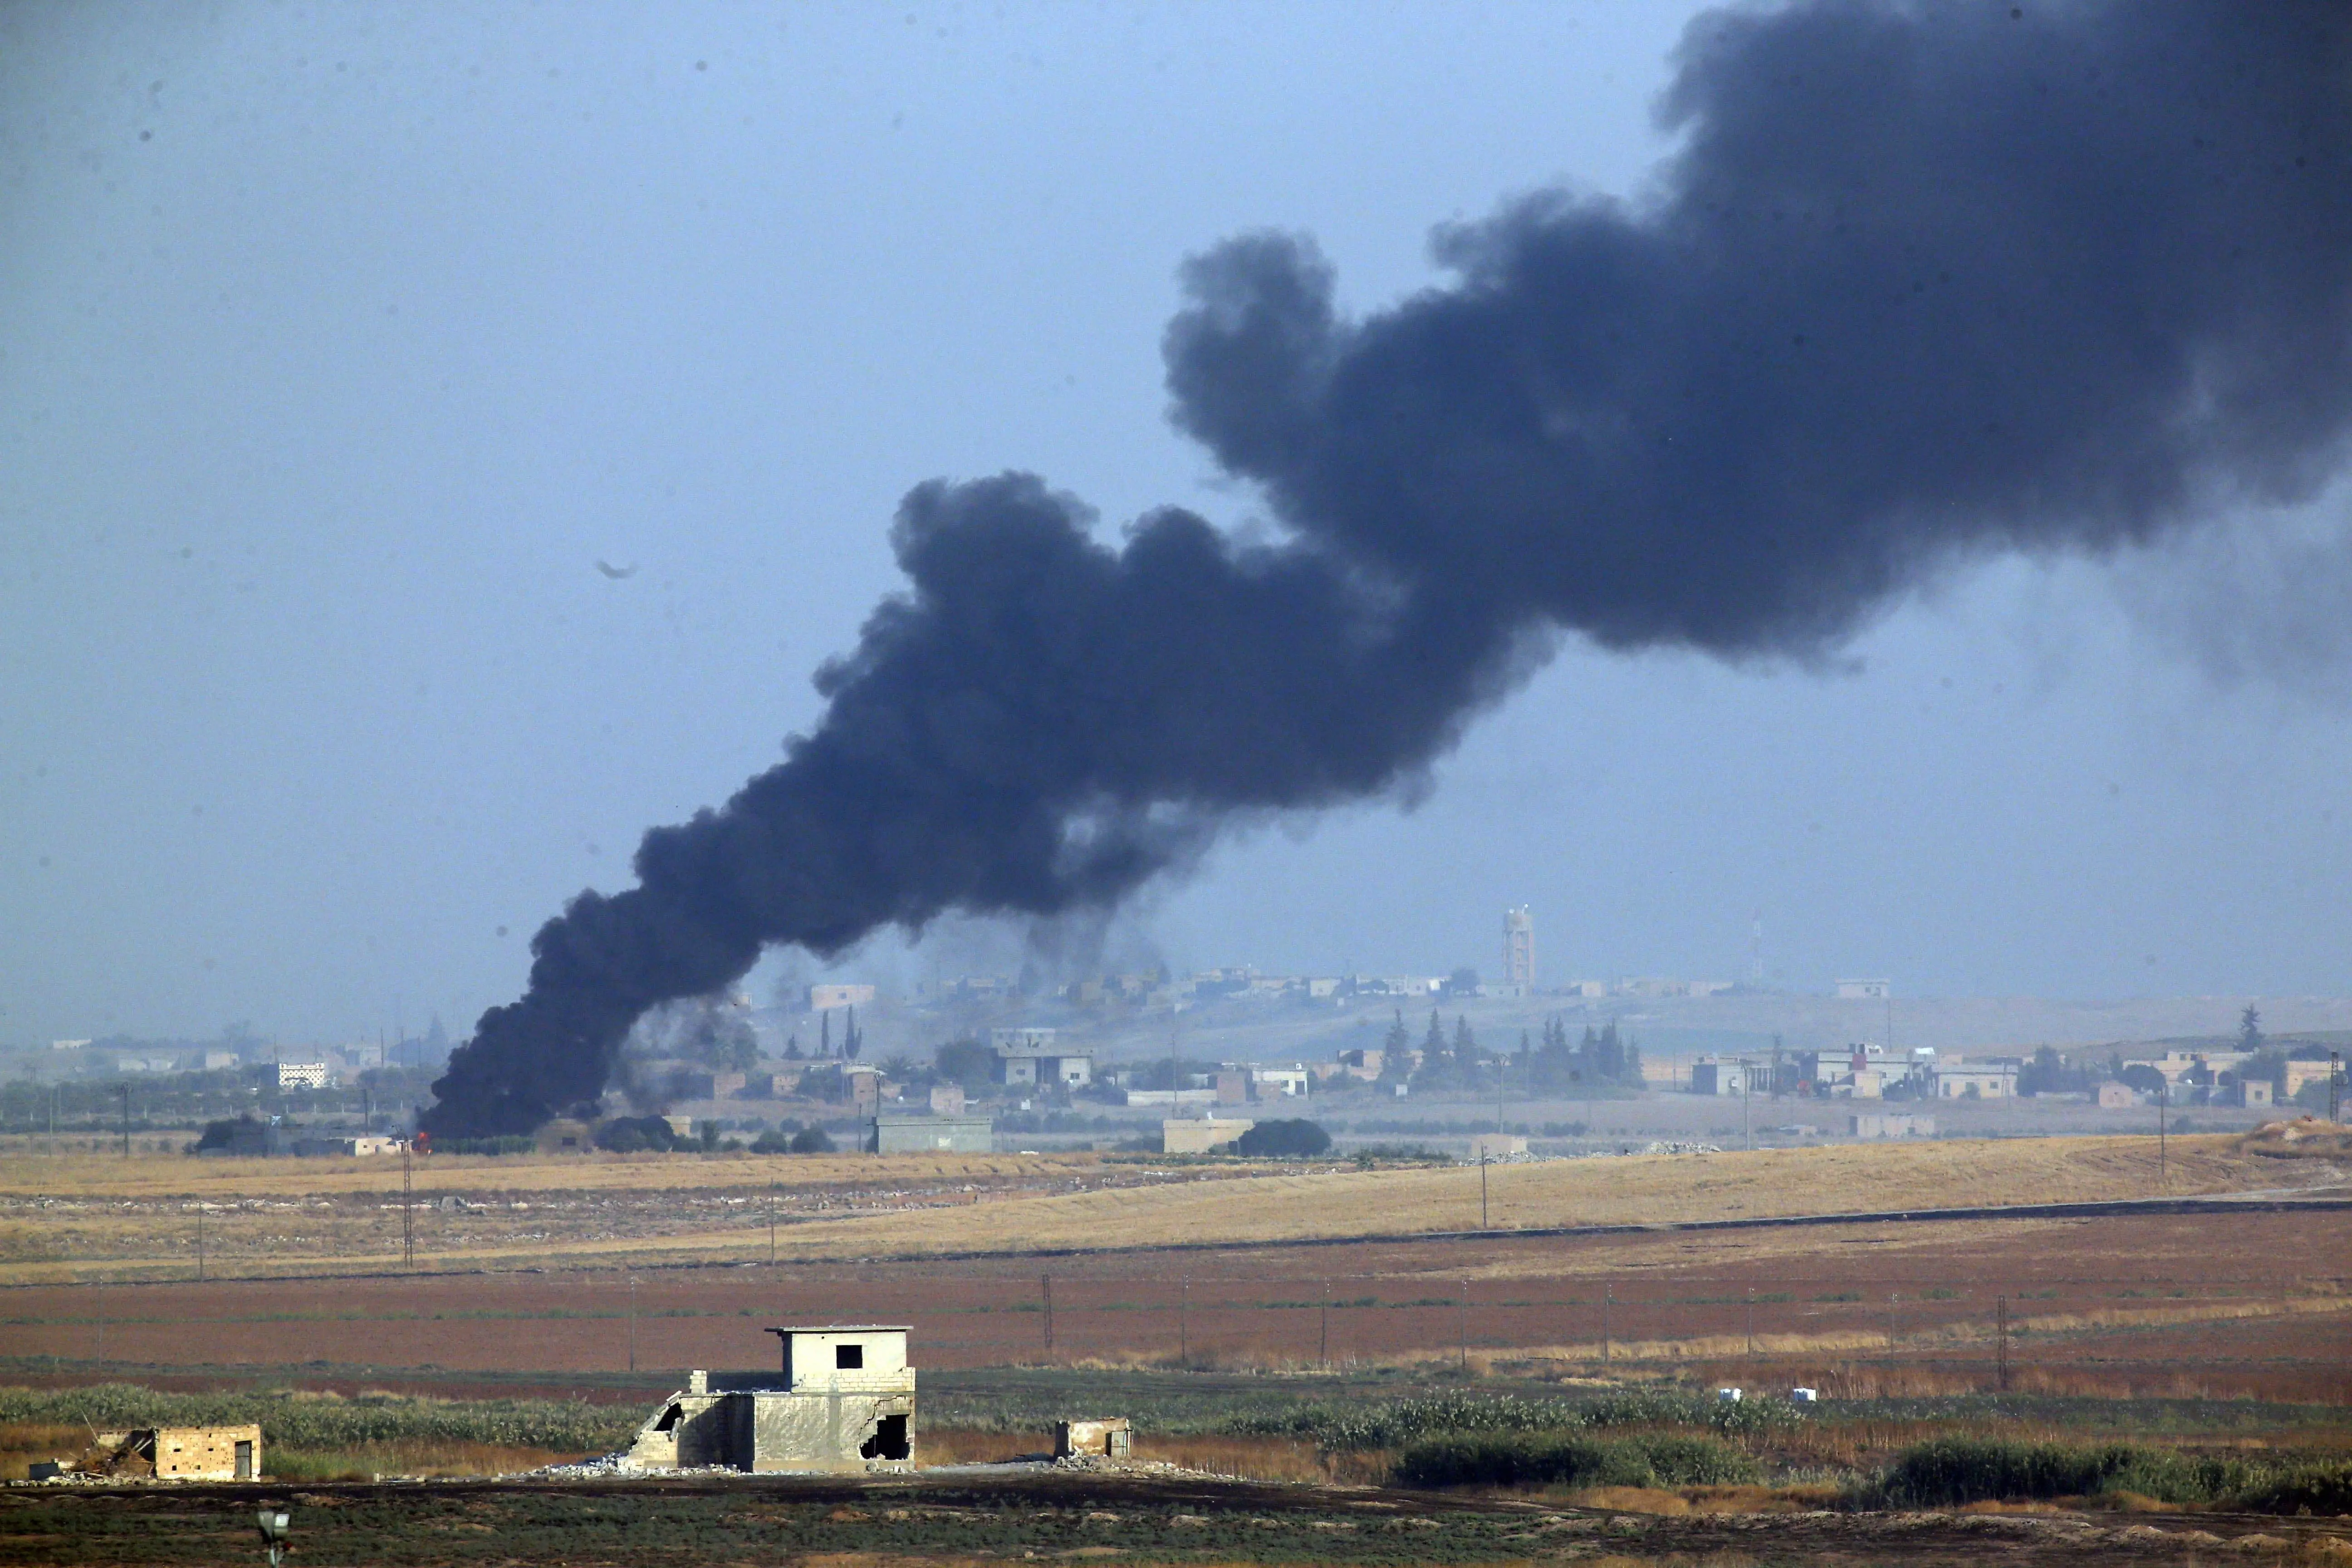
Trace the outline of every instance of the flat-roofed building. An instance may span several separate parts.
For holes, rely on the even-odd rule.
[[[671,1395],[638,1430],[626,1457],[632,1468],[729,1468],[751,1472],[863,1473],[911,1470],[915,1426],[915,1372],[909,1363],[905,1324],[771,1328],[781,1342],[782,1365],[770,1373],[693,1372],[686,1388]]]
[[[998,1059],[998,1080],[1009,1086],[1061,1084],[1066,1087],[1082,1087],[1091,1082],[1093,1046],[1057,1043],[1055,1031],[1047,1027],[992,1030],[992,1043]]]
[[[1712,1096],[1741,1096],[1749,1090],[1749,1068],[1747,1063],[1701,1059],[1691,1068],[1690,1089],[1692,1093]]]
[[[1964,1061],[1939,1065],[1928,1078],[1936,1099],[1990,1099],[2015,1097],[2020,1068],[2017,1063],[1987,1061],[1971,1063]]]
[[[875,1116],[868,1124],[866,1145],[868,1152],[885,1154],[941,1152],[986,1153],[993,1151],[993,1125],[990,1117],[887,1112]]]
[[[1879,1139],[1901,1137],[1927,1137],[1935,1135],[1935,1124],[1932,1115],[1909,1112],[1867,1112],[1852,1114],[1848,1118],[1849,1135],[1860,1139]]]
[[[1232,1144],[1255,1126],[1255,1121],[1243,1119],[1210,1118],[1163,1121],[1163,1153],[1205,1153]]]

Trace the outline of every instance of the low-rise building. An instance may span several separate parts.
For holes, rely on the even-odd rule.
[[[292,1062],[281,1061],[277,1064],[277,1082],[279,1089],[293,1088],[324,1089],[329,1086],[330,1077],[329,1065],[323,1060],[305,1062]]]
[[[877,993],[875,985],[860,984],[824,984],[809,985],[804,994],[807,1011],[821,1013],[845,1007],[869,1005],[876,1000]]]
[[[1921,1113],[1874,1111],[1852,1114],[1847,1118],[1849,1136],[1860,1139],[1878,1139],[1902,1137],[1927,1137],[1935,1134],[1934,1116]]]
[[[2284,1062],[2280,1087],[2286,1098],[2292,1100],[2306,1087],[2315,1083],[2324,1087],[2328,1083],[2334,1064],[2327,1060],[2294,1059]]]
[[[2146,1103],[2146,1095],[2119,1080],[2109,1079],[2098,1084],[2095,1091],[2096,1104],[2100,1110],[2125,1110],[2137,1108]]]
[[[908,1328],[902,1324],[770,1329],[782,1342],[782,1367],[775,1373],[698,1372],[640,1427],[625,1457],[632,1468],[662,1469],[720,1467],[752,1472],[860,1473],[911,1470],[915,1424],[915,1373],[907,1354]]]
[[[1486,1163],[1528,1154],[1528,1139],[1524,1136],[1496,1132],[1483,1132],[1472,1137],[1469,1158],[1472,1163]]]
[[[573,1118],[558,1118],[542,1125],[534,1135],[537,1152],[543,1153],[574,1153],[591,1152],[594,1147],[594,1130],[589,1123]]]
[[[1253,1084],[1261,1099],[1270,1093],[1286,1097],[1301,1097],[1309,1093],[1312,1075],[1303,1064],[1286,1068],[1256,1068],[1252,1069]]]
[[[1197,1119],[1169,1120],[1162,1122],[1163,1153],[1205,1153],[1232,1144],[1256,1124],[1251,1120],[1207,1117]]]
[[[992,1030],[992,1041],[998,1061],[998,1081],[1011,1086],[1059,1084],[1075,1089],[1091,1083],[1093,1046],[1057,1043],[1053,1028],[1022,1028]]]
[[[2010,1098],[2015,1095],[2020,1068],[2014,1061],[1961,1061],[1940,1064],[1928,1078],[1935,1099],[1985,1099]]]
[[[1690,1091],[1696,1094],[1713,1096],[1740,1096],[1749,1091],[1749,1068],[1747,1063],[1704,1059],[1692,1066],[1690,1077]]]
[[[148,1428],[98,1434],[93,1448],[75,1468],[79,1471],[121,1479],[142,1477],[173,1479],[254,1480],[261,1474],[262,1433],[258,1425],[206,1427]]]
[[[881,1112],[867,1123],[866,1151],[878,1153],[952,1152],[987,1153],[993,1151],[993,1121],[986,1116],[929,1115],[912,1112]]]

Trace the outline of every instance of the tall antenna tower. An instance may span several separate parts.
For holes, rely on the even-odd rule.
[[[1755,910],[1752,922],[1748,978],[1751,984],[1761,987],[1766,976],[1763,946],[1763,928],[1760,906]]]

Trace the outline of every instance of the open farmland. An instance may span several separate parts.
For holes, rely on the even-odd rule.
[[[2126,1515],[2040,1510],[2035,1516],[1759,1512],[1734,1506],[1662,1510],[1655,1496],[1591,1496],[1580,1508],[1559,1501],[1248,1484],[1181,1475],[1068,1475],[1024,1469],[993,1476],[946,1473],[888,1480],[787,1479],[446,1484],[430,1487],[354,1484],[16,1491],[0,1496],[0,1561],[15,1563],[163,1563],[242,1560],[253,1554],[252,1515],[257,1505],[289,1506],[302,1561],[439,1565],[549,1560],[614,1564],[778,1561],[877,1568],[887,1564],[954,1565],[1053,1556],[1120,1563],[1750,1563],[1758,1562],[2109,1564],[2199,1562],[2224,1550],[2236,1561],[2340,1563],[2348,1556],[2336,1521],[2210,1514],[2152,1523]]]
[[[2291,1212],[2171,1213],[1549,1236],[1476,1235],[1303,1244],[1236,1240],[1213,1248],[1121,1247],[1116,1226],[1087,1252],[1048,1258],[974,1248],[953,1261],[901,1255],[646,1264],[558,1258],[538,1267],[319,1271],[301,1276],[203,1280],[94,1268],[80,1281],[35,1280],[0,1291],[11,1363],[19,1373],[79,1380],[116,1369],[332,1369],[371,1378],[538,1375],[551,1381],[760,1362],[770,1322],[881,1319],[912,1322],[922,1364],[936,1368],[1085,1364],[1316,1371],[1383,1367],[1572,1378],[1697,1373],[1746,1383],[1803,1382],[1856,1393],[1997,1386],[2325,1398],[2352,1394],[2352,1210],[2332,1206]],[[1126,1196],[1138,1204],[1216,1194],[1242,1211],[1305,1177],[1271,1177]],[[999,1201],[1000,1211],[1099,1201],[1095,1194]]]
[[[2276,1158],[2233,1136],[2172,1139],[2160,1173],[2154,1142],[2141,1138],[1965,1141],[1539,1162],[1476,1167],[1356,1168],[1068,1156],[427,1158],[417,1162],[406,1210],[394,1161],[220,1162],[172,1159],[16,1158],[0,1166],[0,1285],[403,1270],[403,1222],[412,1228],[416,1269],[605,1268],[692,1263],[802,1261],[1318,1241],[1473,1230],[1702,1222],[1921,1207],[2095,1201],[2306,1188],[2341,1179],[2328,1157]]]

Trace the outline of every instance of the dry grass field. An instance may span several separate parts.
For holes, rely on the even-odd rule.
[[[2324,1153],[2286,1160],[2250,1152],[2243,1139],[2217,1135],[2171,1140],[2160,1180],[2155,1145],[2146,1138],[1958,1141],[1541,1162],[1476,1168],[1173,1163],[1097,1156],[581,1156],[499,1159],[434,1156],[415,1162],[411,1226],[417,1268],[432,1270],[850,1259],[1309,1241],[1462,1231],[1569,1226],[1684,1222],[1944,1206],[2085,1201],[2308,1187],[2343,1179]],[[196,1277],[235,1277],[402,1268],[403,1202],[398,1164],[379,1159],[232,1162],[78,1156],[0,1161],[0,1285]]]

